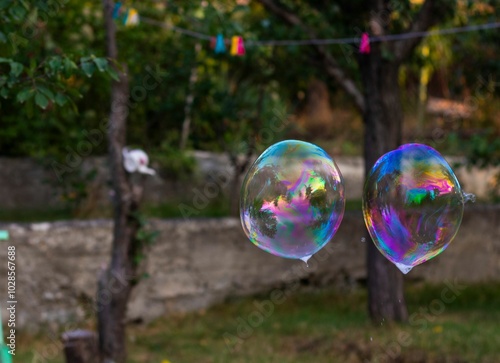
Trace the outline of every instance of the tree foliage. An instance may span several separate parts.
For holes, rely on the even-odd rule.
[[[147,148],[168,164],[181,159],[178,148],[192,68],[198,69],[198,78],[192,91],[194,97],[189,148],[218,151],[242,150],[249,139],[265,126],[255,122],[256,108],[261,90],[265,90],[262,119],[264,123],[270,122],[274,111],[279,109],[282,116],[300,110],[307,87],[313,79],[325,79],[331,93],[339,96],[335,107],[350,107],[338,84],[327,79],[317,66],[320,61],[311,48],[296,45],[275,47],[248,46],[245,57],[232,57],[228,54],[214,54],[207,40],[194,39],[173,30],[168,26],[178,26],[205,34],[241,35],[246,41],[268,39],[306,39],[310,37],[300,26],[290,27],[276,20],[256,0],[243,5],[227,0],[205,2],[172,0],[163,2],[149,0],[135,4],[141,16],[166,24],[166,28],[145,22],[133,27],[126,27],[117,19],[120,60],[127,62],[131,92],[128,127],[129,139],[132,144]],[[110,61],[104,58],[104,36],[100,1],[80,2],[74,0],[4,1],[0,1],[0,43],[0,102],[2,127],[0,131],[0,153],[5,156],[66,157],[69,147],[87,139],[89,131],[97,129],[107,115],[110,80],[115,76]],[[484,127],[490,125],[495,111],[489,96],[498,97],[498,87],[486,87],[486,83],[498,84],[498,31],[479,31],[456,36],[440,36],[426,39],[421,47],[428,47],[430,56],[426,58],[420,49],[403,69],[401,81],[405,83],[405,102],[411,104],[417,96],[412,89],[417,82],[421,67],[431,63],[434,75],[444,69],[450,97],[457,99],[468,97],[481,111],[471,126]],[[364,1],[304,1],[287,0],[281,2],[299,15],[307,27],[313,27],[318,38],[334,38],[359,35],[368,30],[369,16]],[[447,27],[494,21],[500,14],[493,1],[469,1],[461,0],[455,17],[442,26]],[[359,86],[360,79],[356,57],[358,44],[327,46],[346,74]],[[420,7],[416,1],[392,1],[391,32],[396,33],[408,26]],[[190,167],[188,161],[167,165],[174,172]],[[276,133],[274,140],[261,140],[257,143],[261,149],[282,136]],[[106,150],[102,142],[91,150],[97,156]],[[388,15],[382,12],[379,16],[383,21]],[[195,51],[198,43],[202,50]]]
[[[67,0],[45,1],[0,1],[0,42],[4,43],[0,50],[0,106],[3,126],[0,132],[2,140],[2,155],[20,155],[41,156],[49,154],[60,148],[77,133],[78,127],[76,115],[80,98],[86,93],[86,80],[97,72],[106,75],[101,79],[116,78],[116,73],[111,66],[108,59],[96,56],[81,42],[75,41],[74,37],[81,31],[77,27],[82,8],[76,1],[70,4]],[[68,30],[70,24],[74,27]]]

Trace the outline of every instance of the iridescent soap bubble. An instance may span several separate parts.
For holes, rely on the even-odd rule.
[[[363,197],[363,212],[366,225],[374,243],[381,253],[397,266],[403,273],[407,273],[414,267],[436,256],[446,248],[455,236],[461,223],[465,202],[473,200],[474,196],[463,192],[455,175],[448,163],[438,152],[429,146],[418,144],[407,144],[384,155],[375,163],[366,180]]]
[[[263,152],[250,168],[243,182],[240,201],[240,215],[243,228],[250,241],[260,248],[272,254],[287,258],[307,260],[328,243],[337,230],[343,217],[345,204],[343,178],[336,164],[323,149],[310,143],[293,140],[286,140],[273,145]]]

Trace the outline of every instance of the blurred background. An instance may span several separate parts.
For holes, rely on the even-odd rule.
[[[61,0],[25,2],[0,1],[0,168],[0,229],[8,231],[8,239],[0,251],[1,259],[6,261],[8,243],[17,247],[17,350],[14,362],[65,362],[63,333],[80,329],[97,330],[96,290],[100,272],[107,268],[112,250],[115,188],[108,155],[108,120],[115,101],[112,94],[121,75],[126,73],[129,95],[120,103],[126,120],[126,146],[144,150],[156,175],[131,178],[143,191],[141,206],[134,213],[142,253],[134,255],[134,274],[126,318],[128,362],[498,362],[500,357],[500,112],[499,4],[496,0],[450,1],[446,6],[437,1],[386,1],[378,13],[365,1],[236,0],[204,1],[149,0],[111,4],[118,58],[111,57],[102,1]],[[400,143],[419,142],[433,147],[447,158],[465,191],[477,195],[476,204],[467,206],[459,233],[447,252],[405,275],[407,322],[372,322],[368,313],[365,229],[361,211],[367,110],[360,108],[359,98],[371,99],[363,71],[363,56],[381,58],[380,68],[394,69],[402,111]],[[338,164],[346,182],[346,213],[339,231],[324,253],[306,267],[302,262],[280,259],[255,248],[241,231],[238,203],[242,176],[256,157],[272,143],[291,138],[312,142],[324,148]],[[400,63],[391,49],[372,43],[372,54],[360,51],[360,36],[415,32],[425,8],[432,5],[437,18],[427,21],[424,31],[468,27],[467,31],[419,37]],[[356,38],[339,44],[278,44],[280,40]],[[241,47],[233,50],[234,35],[240,37]],[[0,267],[0,276],[7,276],[7,262]],[[1,289],[1,301],[6,301],[7,288]],[[349,93],[347,78],[357,90]]]

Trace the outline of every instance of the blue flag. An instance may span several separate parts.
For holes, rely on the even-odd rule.
[[[218,54],[225,53],[226,51],[225,41],[223,36],[222,34],[218,34],[216,40],[215,49],[215,53]]]

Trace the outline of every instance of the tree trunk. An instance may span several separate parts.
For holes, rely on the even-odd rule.
[[[129,87],[125,64],[122,71],[117,69],[119,76],[119,81],[113,82],[111,93],[111,107],[108,130],[110,172],[114,191],[114,226],[111,262],[107,270],[102,271],[98,284],[97,305],[99,340],[99,348],[104,363],[125,363],[126,359],[125,322],[127,305],[131,291],[136,281],[136,263],[135,258],[138,252],[139,241],[135,237],[140,226],[135,214],[138,208],[142,193],[142,187],[134,186],[123,167],[122,150],[126,141],[126,121],[128,113]],[[116,31],[112,16],[113,0],[103,0],[104,6],[104,18],[106,33],[107,57],[117,60]]]
[[[95,332],[83,330],[77,330],[75,331],[65,332],[62,337],[62,341],[63,341],[65,358],[67,363],[94,363],[99,355],[96,336]]]
[[[402,127],[403,115],[398,82],[398,76],[399,64],[384,59],[381,54],[380,44],[373,44],[371,53],[360,55],[359,62],[364,90],[364,96],[366,108],[363,114],[365,129],[364,155],[365,161],[365,176],[367,176],[371,168],[380,156],[400,146],[402,139]],[[369,313],[374,323],[381,323],[385,320],[405,321],[408,317],[403,290],[403,274],[379,252],[373,243],[367,243],[368,297]]]
[[[359,63],[364,91],[364,96],[359,91],[354,81],[350,79],[324,45],[317,43],[312,45],[322,61],[321,67],[327,75],[336,81],[353,100],[357,108],[362,112],[365,124],[365,175],[369,172],[375,161],[383,154],[399,146],[401,139],[401,129],[403,117],[398,80],[399,65],[408,59],[421,40],[421,37],[411,37],[387,44],[379,42],[371,44],[371,54],[360,54]],[[407,320],[407,312],[403,294],[403,278],[395,266],[383,257],[372,243],[368,243],[369,312],[374,321],[386,320]],[[417,33],[425,31],[452,14],[456,1],[425,0],[407,28],[406,33]],[[366,2],[365,8],[370,18],[371,34],[380,36],[388,34],[392,17],[398,3],[391,0],[372,0]],[[312,39],[318,38],[314,30],[307,26],[297,14],[290,11],[277,0],[258,0],[265,8],[289,24],[300,28]],[[381,47],[385,47],[385,57],[382,57]]]
[[[230,197],[230,215],[238,218],[240,211],[240,203],[241,181],[241,174],[238,165],[234,165],[234,175],[230,185],[230,189],[229,193]]]
[[[195,43],[195,59],[193,67],[192,66],[189,82],[188,90],[185,102],[184,113],[184,119],[182,127],[181,137],[180,144],[180,150],[184,150],[186,148],[189,136],[192,117],[192,108],[194,100],[194,96],[195,86],[198,79],[198,70],[197,57],[202,48],[200,43]]]
[[[230,215],[233,216],[238,217],[240,212],[239,205],[241,186],[243,173],[247,170],[254,155],[256,135],[262,126],[262,118],[264,103],[265,87],[260,87],[256,108],[256,114],[252,122],[256,134],[250,137],[248,147],[242,159],[240,160],[237,153],[233,153],[229,152],[229,157],[234,170],[233,178],[230,187]]]
[[[245,171],[250,163],[253,153],[253,143],[244,155],[242,159],[240,159],[238,154],[229,153],[229,157],[231,164],[233,168],[233,175],[232,179],[230,183],[229,194],[230,202],[229,200],[230,214],[231,216],[238,217],[240,212],[239,204],[240,198],[242,175]]]

